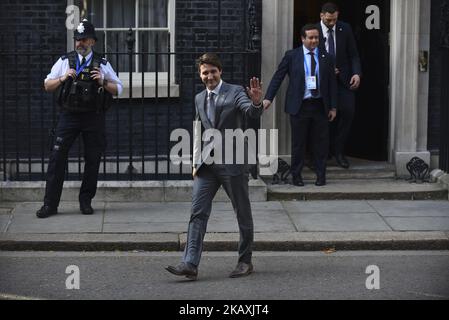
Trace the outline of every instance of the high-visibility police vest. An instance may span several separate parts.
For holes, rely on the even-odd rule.
[[[100,68],[101,64],[107,65],[107,61],[99,54],[93,51],[92,59],[88,66],[85,67],[74,79],[70,77],[60,86],[60,90],[58,94],[58,103],[63,110],[76,113],[83,112],[90,112],[94,111],[99,112],[105,111],[109,108],[112,101],[112,95],[106,90],[98,84],[97,80],[92,79],[90,72],[96,68]],[[76,51],[73,51],[61,57],[62,60],[69,59],[69,67],[76,70],[78,55]]]

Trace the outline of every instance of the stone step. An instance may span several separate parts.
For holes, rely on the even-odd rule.
[[[255,202],[293,200],[303,201],[308,200],[448,200],[448,189],[439,184],[413,184],[403,180],[387,179],[357,180],[334,180],[330,179],[325,187],[314,187],[314,181],[306,181],[306,186],[302,188],[295,187],[291,185],[276,185],[266,184],[260,180],[250,180],[250,201]],[[147,182],[100,182],[95,200],[113,202],[187,202],[191,201],[193,181],[149,181]],[[39,202],[43,200],[45,189],[45,182],[0,182],[0,201],[10,201],[14,202],[31,201]],[[66,182],[63,189],[62,201],[77,201],[80,182]],[[215,198],[215,202],[225,202],[230,201],[222,188]]]
[[[344,169],[337,166],[335,160],[330,160],[328,163],[327,172],[327,176],[329,180],[336,179],[348,180],[363,179],[392,179],[396,177],[395,166],[391,164],[384,162],[377,162],[357,159],[353,158],[348,158],[352,166],[348,169]],[[314,172],[305,170],[305,175],[310,174],[315,181],[315,176]],[[306,179],[311,177],[305,176],[305,180]]]
[[[348,158],[351,165],[349,169],[345,169],[338,167],[334,159],[329,160],[327,164],[327,179],[332,180],[352,180],[363,179],[361,180],[370,179],[392,179],[396,177],[395,166],[386,162],[379,162],[353,158]],[[306,166],[302,173],[304,180],[314,181],[316,177],[315,173],[310,168]],[[268,184],[272,181],[271,177],[264,179]]]
[[[328,180],[352,180],[389,179],[395,179],[396,175],[394,170],[384,169],[350,169],[346,170],[341,168],[333,167],[328,167],[326,175]],[[317,178],[314,172],[308,168],[303,170],[303,176],[304,180],[308,180],[313,181]]]
[[[127,181],[99,181],[95,201],[120,202],[190,202],[192,199],[193,181],[135,181],[131,182]],[[45,192],[45,181],[38,181],[36,182],[0,182],[0,201],[21,202],[39,202],[43,201]],[[263,202],[267,201],[267,185],[261,180],[249,180],[249,193],[251,202]],[[78,196],[81,182],[75,181],[65,181],[61,201],[78,201]],[[217,202],[226,202],[230,201],[222,187],[218,192],[214,200]]]
[[[425,183],[421,184],[410,183],[404,180],[386,179],[378,180],[328,180],[328,185],[324,187],[315,187],[314,181],[306,182],[306,187],[296,187],[292,185],[272,185],[268,184],[268,201],[291,201],[328,200],[448,200],[448,189],[438,184]]]

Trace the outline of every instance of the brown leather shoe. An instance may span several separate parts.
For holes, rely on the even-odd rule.
[[[190,280],[197,280],[198,272],[197,268],[192,265],[183,262],[179,264],[179,265],[175,267],[171,266],[166,267],[165,269],[169,272],[177,276],[184,276]]]
[[[253,271],[253,266],[250,262],[250,264],[242,263],[244,262],[239,262],[236,267],[231,273],[229,277],[231,278],[235,278],[244,277],[250,275]]]

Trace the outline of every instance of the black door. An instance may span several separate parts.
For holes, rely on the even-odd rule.
[[[360,54],[363,72],[362,85],[357,94],[356,113],[346,151],[348,155],[359,158],[380,161],[388,161],[389,107],[389,97],[388,93],[389,77],[389,37],[390,15],[390,0],[335,0],[340,9],[340,20],[347,22],[352,26]],[[327,1],[305,0],[295,0],[294,43],[295,48],[300,45],[300,28],[307,23],[319,23],[319,15],[322,4]],[[370,5],[376,5],[380,10],[380,29],[369,30],[366,26],[366,21],[371,14],[365,12]]]

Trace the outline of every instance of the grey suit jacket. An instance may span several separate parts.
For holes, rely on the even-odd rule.
[[[221,133],[222,164],[216,164],[216,167],[221,175],[233,176],[237,176],[247,172],[247,164],[225,164],[225,130],[229,129],[233,130],[240,129],[244,130],[245,122],[245,117],[250,117],[256,119],[262,115],[263,111],[263,106],[256,107],[249,98],[244,88],[241,86],[234,85],[223,82],[220,92],[217,98],[215,117],[216,123],[212,124],[207,116],[206,107],[207,89],[196,95],[195,99],[196,115],[195,120],[200,122],[201,126],[194,127],[194,137],[199,135],[197,130],[201,129],[201,135],[206,130],[211,129],[215,129]],[[199,159],[194,166],[198,171],[203,166],[206,159],[199,158],[200,146],[197,139],[194,139],[194,158]],[[236,151],[235,140],[234,138],[233,148],[234,158]],[[201,143],[201,146],[205,148],[213,146]],[[252,146],[254,151],[256,146]]]

